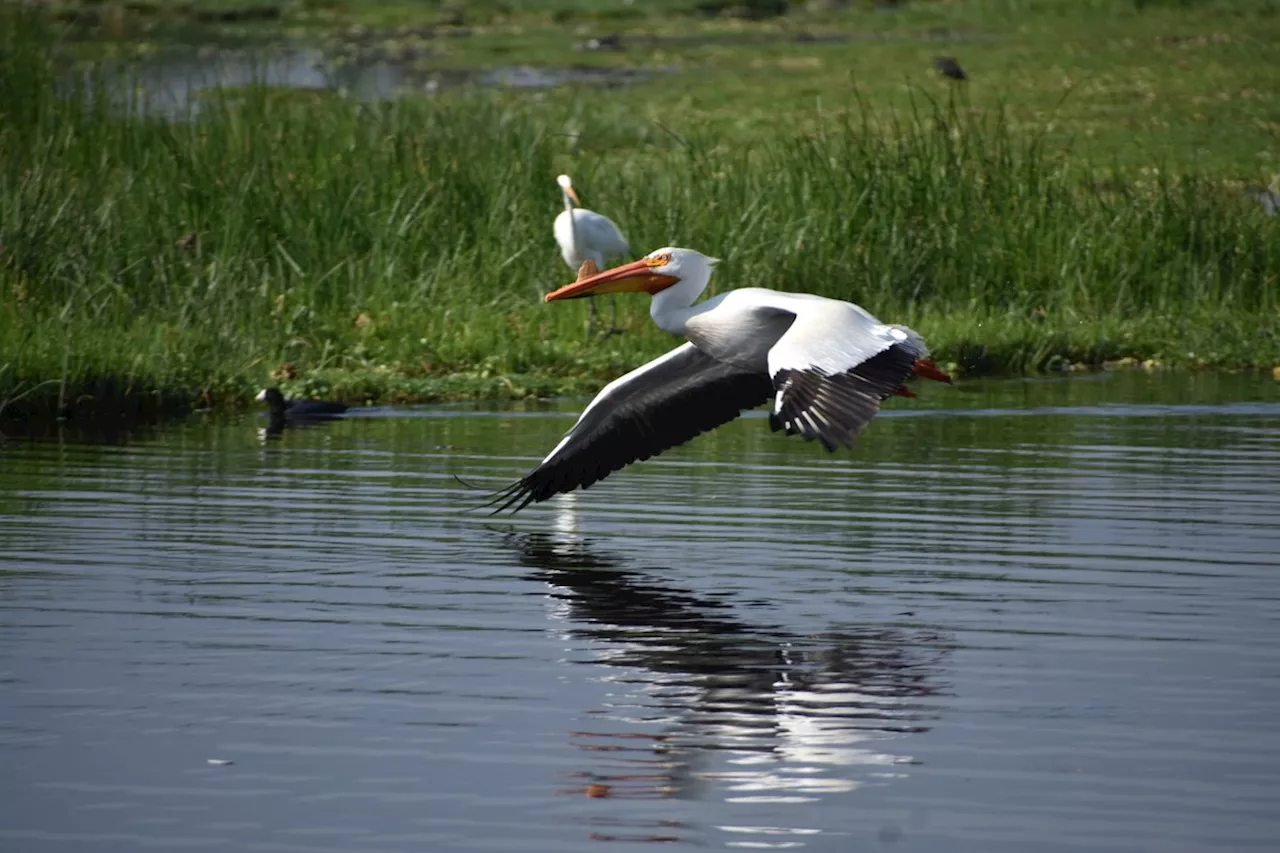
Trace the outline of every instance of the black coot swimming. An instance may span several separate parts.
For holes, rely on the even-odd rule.
[[[272,430],[277,431],[287,425],[299,426],[331,420],[347,411],[349,407],[345,404],[336,402],[315,400],[285,400],[279,389],[275,387],[263,389],[255,399],[268,404]]]

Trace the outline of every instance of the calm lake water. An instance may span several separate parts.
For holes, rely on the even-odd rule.
[[[1269,378],[1109,376],[923,388],[921,401],[892,400],[854,453],[835,454],[772,434],[758,413],[580,493],[498,520],[465,509],[478,501],[452,474],[498,486],[522,473],[556,443],[579,402],[498,411],[467,406],[365,411],[333,425],[263,438],[264,419],[194,420],[119,443],[12,442],[0,448],[0,843],[4,851],[553,851],[731,847],[817,851],[1274,850],[1280,831],[1280,385]]]

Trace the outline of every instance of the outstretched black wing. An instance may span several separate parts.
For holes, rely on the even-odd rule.
[[[499,511],[514,507],[514,511],[577,488],[586,488],[632,462],[650,458],[738,417],[742,411],[761,405],[773,395],[774,385],[765,372],[751,372],[709,357],[688,342],[610,383],[598,394],[564,438],[533,471],[494,498]]]
[[[912,375],[918,351],[913,345],[893,344],[868,359],[843,372],[827,372],[818,368],[782,368],[775,373],[773,380],[777,387],[775,411],[770,413],[770,426],[774,431],[785,430],[787,435],[799,434],[806,440],[819,440],[829,452],[841,445],[852,448],[864,426],[880,411],[880,404]]]

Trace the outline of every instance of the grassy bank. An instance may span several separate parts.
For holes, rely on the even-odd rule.
[[[586,342],[584,305],[542,305],[539,295],[569,280],[549,232],[559,205],[556,172],[572,173],[587,205],[615,218],[638,250],[685,244],[724,258],[715,287],[766,286],[852,299],[885,319],[910,324],[963,373],[1020,372],[1134,356],[1171,365],[1246,367],[1280,363],[1280,241],[1276,222],[1240,193],[1240,183],[1267,173],[1236,170],[1237,181],[1153,161],[1146,168],[1085,163],[1042,131],[1017,125],[1003,108],[974,109],[960,96],[907,93],[893,111],[860,103],[851,88],[841,102],[787,103],[788,119],[770,133],[725,138],[723,109],[698,111],[674,95],[659,103],[648,89],[611,97],[558,95],[542,100],[479,92],[366,106],[337,97],[249,89],[206,100],[197,121],[171,123],[118,113],[103,90],[59,89],[45,30],[29,21],[0,37],[0,400],[34,390],[9,411],[125,391],[212,402],[243,401],[273,373],[294,388],[358,399],[411,399],[565,393],[589,390],[673,344],[650,326],[643,297],[619,300],[627,335]]]
[[[330,63],[348,71],[374,61],[387,62],[419,79],[451,84],[470,71],[528,65],[565,70],[661,71],[649,83],[629,88],[624,97],[638,111],[697,111],[698,123],[733,143],[790,129],[815,130],[845,119],[851,89],[880,116],[908,120],[912,92],[944,98],[953,83],[936,75],[931,62],[939,53],[955,56],[967,71],[964,105],[977,113],[1002,110],[1012,131],[1043,134],[1052,147],[1069,147],[1077,158],[1132,168],[1155,165],[1230,177],[1265,175],[1280,182],[1280,66],[1272,58],[1280,49],[1280,4],[1273,0],[797,0],[642,0],[628,5],[617,0],[383,0],[355,3],[338,0],[60,0],[48,6],[79,36],[86,55],[152,55],[176,44],[232,45],[277,42],[323,46]],[[569,89],[542,93],[565,105],[579,96]]]

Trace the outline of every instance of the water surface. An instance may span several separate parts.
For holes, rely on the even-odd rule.
[[[300,46],[266,49],[168,49],[128,62],[102,62],[89,71],[78,71],[70,77],[81,82],[86,90],[93,92],[95,80],[105,84],[104,90],[115,106],[176,119],[199,113],[206,97],[220,91],[230,92],[253,85],[312,91],[329,90],[368,103],[392,99],[408,93],[432,94],[448,88],[471,87],[537,91],[566,85],[614,87],[640,82],[671,69],[653,69],[573,67],[551,68],[517,65],[475,69],[459,68],[379,58],[369,58],[340,62],[319,48]]]
[[[264,436],[264,419],[195,420],[108,445],[69,429],[60,440],[0,445],[0,849],[10,850],[547,851],[736,847],[817,851],[1265,850],[1280,836],[1280,655],[1280,386],[1267,378],[1102,376],[1082,380],[973,383],[892,402],[851,454],[772,436],[758,413],[576,494],[497,520],[465,509],[477,501],[452,475],[498,485],[527,469],[560,437],[580,402],[498,410],[467,406],[365,411],[324,427]]]

